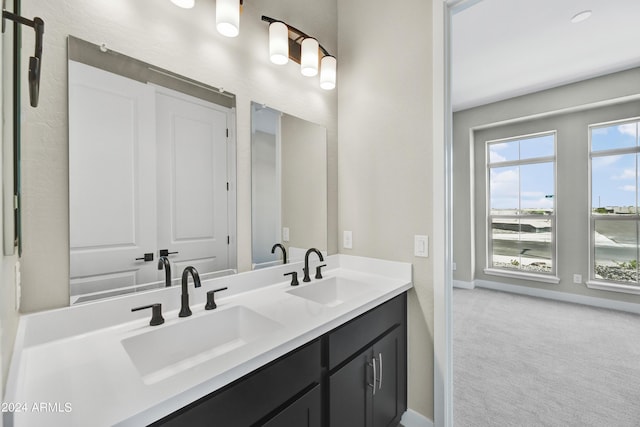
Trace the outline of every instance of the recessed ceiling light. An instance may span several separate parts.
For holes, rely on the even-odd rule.
[[[570,19],[571,23],[578,23],[587,20],[592,15],[592,11],[590,10],[585,10],[576,14]]]
[[[193,8],[195,3],[195,0],[171,0],[172,3],[179,7],[187,9]]]

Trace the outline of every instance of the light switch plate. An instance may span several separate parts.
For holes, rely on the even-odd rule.
[[[352,249],[352,231],[344,231],[343,234],[343,248],[348,249]]]
[[[417,257],[428,257],[428,236],[424,235],[414,235],[414,255]]]
[[[288,242],[290,237],[289,234],[289,228],[287,227],[283,227],[282,234],[282,239],[284,242]]]

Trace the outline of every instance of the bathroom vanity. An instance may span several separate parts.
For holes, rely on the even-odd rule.
[[[3,414],[6,426],[44,425],[53,426],[117,425],[122,426],[156,425],[177,426],[217,425],[314,426],[376,426],[399,422],[406,407],[407,354],[406,321],[406,291],[411,288],[411,264],[342,255],[327,256],[324,277],[293,287],[283,274],[302,270],[301,262],[205,281],[198,290],[189,285],[192,316],[178,319],[180,289],[175,287],[21,317],[5,400],[25,404],[21,409]],[[131,312],[131,308],[152,303],[162,304],[164,324],[150,327],[151,311]],[[216,294],[217,309],[204,310],[206,292],[223,287],[229,289]]]

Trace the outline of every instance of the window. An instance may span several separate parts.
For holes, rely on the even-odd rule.
[[[640,149],[639,136],[639,121],[637,119],[590,126],[591,158],[591,207],[590,211],[591,239],[591,278],[594,280],[634,286],[638,286],[639,233],[638,190],[638,174]]]
[[[488,184],[488,258],[487,263],[489,268],[518,273],[527,273],[555,275],[555,164],[555,132],[545,133],[501,140],[487,141],[486,145]]]

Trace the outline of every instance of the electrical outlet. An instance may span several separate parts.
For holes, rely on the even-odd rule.
[[[343,248],[348,249],[352,249],[352,231],[344,231],[343,234]]]
[[[457,266],[455,262],[453,262],[452,265],[452,270],[455,271],[457,270]]]
[[[580,284],[582,283],[582,275],[580,274],[573,274],[573,283]]]
[[[287,227],[283,227],[282,234],[282,239],[284,242],[288,242],[290,238],[289,233],[289,228]]]

